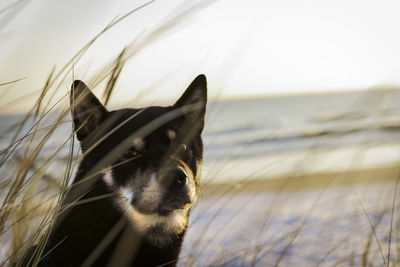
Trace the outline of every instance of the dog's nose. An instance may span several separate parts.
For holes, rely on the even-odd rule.
[[[187,176],[185,172],[181,169],[180,168],[176,170],[175,171],[175,182],[178,187],[181,187],[185,185],[186,184]]]
[[[174,168],[169,170],[163,175],[162,176],[161,183],[165,188],[178,189],[184,187],[186,184],[187,178],[187,174],[180,168]]]

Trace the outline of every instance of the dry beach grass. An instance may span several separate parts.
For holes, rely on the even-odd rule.
[[[400,164],[386,167],[342,172],[290,175],[283,177],[253,180],[243,177],[242,181],[231,183],[218,183],[209,177],[202,189],[203,194],[191,217],[190,227],[185,240],[180,262],[181,266],[216,266],[220,265],[243,266],[400,266],[399,182]],[[70,183],[79,160],[79,154],[73,132],[64,133],[62,140],[52,138],[62,125],[72,124],[69,114],[68,99],[64,86],[71,83],[69,78],[80,58],[101,35],[109,30],[120,21],[136,12],[134,9],[107,25],[102,32],[91,40],[62,67],[51,72],[44,86],[38,90],[39,94],[38,100],[28,113],[17,122],[5,129],[1,129],[0,138],[9,142],[0,152],[0,198],[1,202],[0,217],[0,265],[7,265],[20,259],[26,249],[35,244],[40,244],[33,261],[37,262],[42,257],[41,251],[54,219],[63,209],[59,204]],[[102,97],[106,104],[112,95],[114,87],[125,62],[138,53],[148,44],[168,33],[174,26],[204,6],[200,5],[184,11],[153,31],[144,33],[125,48],[115,60],[111,62],[88,83],[94,87],[105,81],[106,87]],[[17,80],[0,83],[0,90],[7,90]],[[13,103],[2,103],[1,109]],[[64,92],[62,97],[56,96],[60,91]]]

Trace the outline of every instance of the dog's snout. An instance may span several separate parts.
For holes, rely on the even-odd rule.
[[[185,172],[183,170],[179,168],[180,169],[175,170],[176,184],[179,187],[181,187],[185,185],[186,184],[187,176]]]
[[[172,189],[177,189],[181,188],[185,186],[187,181],[187,175],[183,169],[179,168],[174,168],[169,170],[161,176],[161,183],[165,188]]]

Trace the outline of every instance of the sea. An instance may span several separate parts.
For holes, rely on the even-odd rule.
[[[300,171],[304,173],[331,172],[380,167],[397,163],[400,159],[400,109],[398,104],[400,99],[400,90],[370,90],[370,91],[296,95],[214,102],[209,104],[205,135],[205,178],[220,182],[248,179],[265,179],[282,177],[290,173]]]
[[[216,183],[233,182],[242,180],[279,178],[294,172],[310,173],[343,171],[355,169],[372,168],[395,164],[400,161],[400,90],[381,89],[360,91],[260,97],[208,102],[205,130],[203,134],[204,144],[204,157],[203,178],[205,182]],[[71,134],[71,119],[67,116],[43,148],[40,155],[44,158],[58,150],[55,163],[57,171],[65,163],[69,150],[67,139]],[[0,115],[0,149],[3,150],[9,146],[17,128],[9,128],[14,124],[22,120],[25,115]],[[48,128],[54,121],[50,113],[40,122],[40,126],[36,128],[33,122],[28,122],[22,130],[19,137],[32,132],[47,134]],[[31,136],[22,140],[20,144],[28,144]],[[36,134],[32,140],[40,140],[40,135]],[[61,143],[65,143],[61,151],[59,148]],[[75,143],[75,152],[80,148]]]

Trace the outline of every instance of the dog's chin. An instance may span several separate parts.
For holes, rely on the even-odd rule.
[[[124,212],[128,220],[139,234],[144,238],[154,245],[159,246],[166,245],[176,239],[178,235],[182,234],[185,230],[188,222],[188,217],[190,210],[190,206],[186,204],[183,208],[175,209],[170,208],[164,209],[155,209],[155,210],[136,207],[136,205],[128,205],[125,201],[125,205],[120,206]]]
[[[147,230],[142,236],[146,241],[157,247],[164,247],[170,245],[177,239],[178,235],[183,234],[184,230],[179,233],[180,234],[172,233],[166,233],[163,227],[159,225],[160,226],[154,226],[148,229]]]
[[[190,210],[191,204],[187,203],[188,204],[178,205],[163,205],[155,209],[150,209],[143,207],[132,205],[133,208],[142,214],[147,215],[153,215],[158,216],[165,217],[169,216],[175,212],[184,211]]]
[[[165,206],[159,208],[156,213],[160,215],[165,217],[171,215],[174,211],[185,210],[189,209],[189,204],[185,204],[187,205],[182,206],[179,208],[177,208]]]

